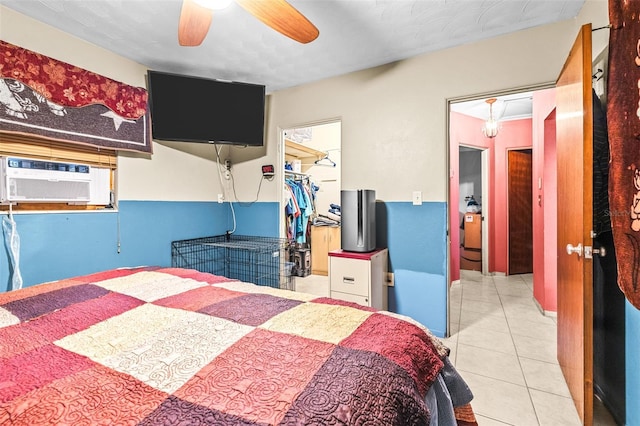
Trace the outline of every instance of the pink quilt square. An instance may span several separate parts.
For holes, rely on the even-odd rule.
[[[175,396],[211,409],[215,409],[247,419],[272,424],[278,424],[296,398],[303,390],[318,370],[330,356],[335,346],[328,343],[307,339],[297,336],[271,332],[266,330],[256,329],[227,349],[176,392]]]
[[[340,346],[379,353],[407,370],[415,381],[422,395],[424,395],[426,391],[433,382],[444,364],[429,337],[417,326],[397,319],[390,316],[376,313],[367,318],[352,334],[340,342]]]

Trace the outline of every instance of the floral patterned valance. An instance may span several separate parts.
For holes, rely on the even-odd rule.
[[[0,76],[20,81],[38,92],[53,103],[66,106],[80,107],[92,104],[103,104],[122,117],[136,119],[141,117],[146,113],[147,105],[147,89],[126,85],[91,72],[0,40]]]
[[[75,66],[11,44],[0,39],[0,103],[5,108],[0,108],[0,132],[34,135],[43,138],[115,149],[151,152],[152,147],[147,106],[148,95],[146,89],[127,85]]]

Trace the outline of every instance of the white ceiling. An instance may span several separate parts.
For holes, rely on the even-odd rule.
[[[180,47],[177,41],[177,29],[182,0],[0,0],[2,5],[60,29],[155,70],[266,85],[270,92],[398,60],[519,30],[576,17],[585,0],[288,0],[302,13],[317,26],[320,32],[318,39],[306,45],[295,42],[270,29],[234,3],[229,8],[215,13],[209,33],[200,47]]]

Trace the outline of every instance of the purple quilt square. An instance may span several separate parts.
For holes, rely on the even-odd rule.
[[[276,315],[292,308],[302,303],[301,301],[282,298],[266,294],[246,294],[246,295],[223,301],[213,304],[201,309],[199,312],[234,321],[243,324],[253,326],[257,326],[265,322]]]
[[[64,308],[70,305],[92,299],[98,298],[109,293],[109,291],[101,287],[90,284],[81,285],[63,288],[23,299],[13,301],[1,306],[23,321],[25,321]]]
[[[191,426],[208,425],[215,425],[262,426],[267,424],[253,422],[234,415],[207,408],[181,399],[174,396],[169,396],[159,407],[138,424],[138,426],[153,426],[157,425],[170,426],[180,426],[187,425]]]
[[[331,356],[316,374],[305,390],[296,400],[283,419],[281,425],[319,424],[334,425],[373,424],[388,425],[428,425],[430,418],[428,410],[412,378],[399,366],[378,354],[341,347],[336,347]]]

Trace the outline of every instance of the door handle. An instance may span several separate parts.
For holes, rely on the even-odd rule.
[[[572,244],[567,244],[566,249],[568,255],[574,254],[574,253],[578,255],[580,258],[582,255],[583,246],[580,242],[577,246],[573,246]]]

